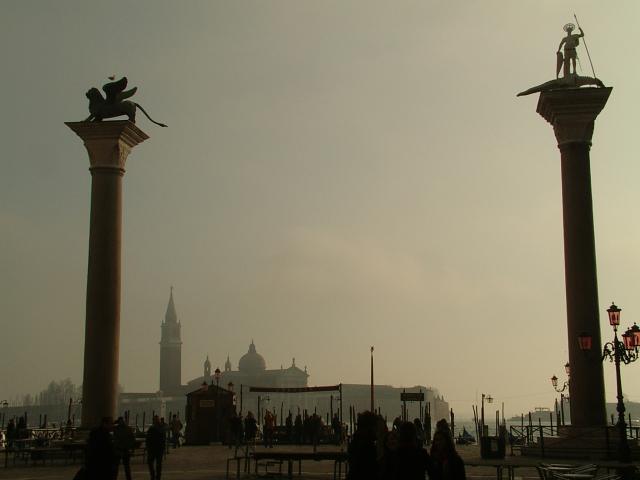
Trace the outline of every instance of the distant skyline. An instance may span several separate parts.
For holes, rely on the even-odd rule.
[[[157,391],[160,330],[172,284],[183,333],[182,379],[199,376],[206,355],[221,369],[228,353],[235,366],[252,338],[271,369],[295,361],[309,367],[310,384],[368,383],[370,345],[375,345],[376,383],[398,386],[433,385],[462,418],[483,392],[492,395],[508,416],[553,404],[552,374],[563,380],[567,351],[559,152],[550,126],[535,112],[537,95],[516,99],[516,93],[555,77],[555,53],[566,25],[577,13],[598,76],[614,92],[596,123],[591,155],[602,336],[606,342],[613,336],[604,311],[614,300],[621,308],[624,328],[639,321],[640,225],[637,219],[639,163],[635,157],[640,66],[626,54],[640,10],[638,2],[524,0],[517,2],[330,0],[306,3],[292,0],[246,1],[31,2],[7,0],[0,18],[0,41],[4,46],[2,139],[0,293],[4,329],[0,338],[0,399],[44,390],[50,380],[82,380],[90,180],[86,150],[64,123],[87,118],[86,90],[126,74],[137,98],[153,118],[170,126],[161,129],[140,116],[136,124],[152,137],[130,154],[124,179],[124,215],[120,382],[127,391]],[[640,365],[623,366],[623,388],[628,399],[640,401]],[[606,401],[615,401],[614,368],[605,363]],[[583,74],[591,73],[583,44],[577,49]]]

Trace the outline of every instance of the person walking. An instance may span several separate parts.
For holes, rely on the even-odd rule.
[[[264,423],[264,427],[263,431],[264,443],[265,448],[273,448],[273,435],[275,427],[275,417],[268,409],[265,414]]]
[[[376,417],[374,413],[367,411],[358,415],[356,431],[354,433],[348,447],[348,460],[349,466],[347,476],[347,480],[368,480],[377,478],[379,471],[379,467],[377,458],[376,437]]]
[[[132,429],[127,425],[122,417],[119,417],[116,422],[113,434],[114,447],[116,459],[115,474],[115,478],[117,478],[120,463],[122,463],[126,480],[131,480],[130,456],[135,446],[135,437]]]
[[[86,452],[86,464],[85,469],[87,478],[91,480],[113,480],[116,473],[115,453],[113,440],[111,434],[113,426],[111,418],[104,417],[99,426],[91,430],[88,438]]]
[[[429,476],[431,480],[466,480],[466,475],[464,463],[456,450],[452,437],[449,432],[443,429],[435,432],[431,449],[431,457],[433,464],[433,470]]]
[[[397,444],[385,450],[385,458],[383,458],[383,478],[391,480],[424,480],[427,473],[429,474],[429,479],[432,480],[432,462],[426,450],[420,445],[415,424],[411,422],[400,422],[397,430],[390,433],[396,437]]]
[[[339,418],[337,413],[335,413],[332,419],[331,424],[334,436],[334,442],[337,446],[341,443],[342,435],[342,425]]]
[[[180,439],[182,428],[183,430],[183,425],[179,418],[174,414],[171,421],[170,427],[172,439],[173,449],[178,448],[180,445],[179,439]]]
[[[153,417],[153,422],[146,434],[146,440],[147,462],[151,480],[160,480],[161,476],[163,456],[164,456],[166,445],[166,432],[161,425],[159,417],[157,415]]]

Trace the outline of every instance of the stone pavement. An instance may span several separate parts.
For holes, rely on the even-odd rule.
[[[232,450],[220,445],[184,447],[171,450],[163,465],[162,480],[216,480],[225,478],[226,468],[226,459],[232,454]],[[6,468],[0,467],[0,479],[23,480],[72,480],[80,465],[48,465],[27,466],[17,465]],[[326,461],[320,462],[307,461],[302,464],[302,478],[294,474],[295,479],[331,479],[333,475],[333,462]],[[149,475],[146,464],[142,462],[141,457],[137,457],[132,460],[132,475],[134,480],[149,480]],[[494,468],[480,467],[472,467],[467,469],[468,478],[487,479],[495,478],[496,472]],[[479,448],[475,446],[461,446],[457,448],[465,460],[479,457]],[[538,478],[534,470],[518,470],[516,478],[523,478],[527,480],[533,480]],[[292,447],[279,447],[287,450],[296,449],[308,451],[310,447]],[[121,466],[118,479],[124,480],[124,473]],[[335,446],[329,447],[324,447],[320,449],[335,450]],[[297,473],[297,467],[293,472]],[[242,478],[249,478],[243,475]]]

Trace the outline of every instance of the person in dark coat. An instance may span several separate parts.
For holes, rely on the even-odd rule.
[[[246,416],[244,422],[244,427],[245,437],[248,444],[254,441],[258,430],[257,425],[256,419],[251,411],[249,411]]]
[[[161,424],[158,416],[153,416],[153,422],[146,434],[146,443],[147,461],[151,480],[160,480],[162,467],[162,462],[166,447],[166,431]]]
[[[435,432],[431,449],[431,457],[433,464],[433,470],[430,474],[430,480],[466,480],[466,475],[463,461],[456,451],[454,442],[450,434],[444,429]]]
[[[14,419],[11,419],[8,424],[6,430],[6,434],[7,448],[12,448],[17,435],[17,430],[16,425]]]
[[[301,445],[303,442],[303,421],[301,416],[299,412],[296,416],[294,423],[295,441],[296,444]]]
[[[122,463],[124,469],[126,480],[131,480],[131,474],[130,461],[131,453],[135,447],[135,437],[132,429],[127,425],[122,417],[119,417],[116,423],[113,434],[113,438],[116,457],[115,476],[117,478],[120,463]]]
[[[348,448],[348,458],[349,466],[347,480],[369,480],[377,478],[378,474],[377,450],[376,441],[377,436],[376,427],[377,419],[374,413],[368,411],[358,415],[357,428],[353,435],[352,440]]]
[[[385,450],[385,458],[383,458],[383,478],[391,480],[424,480],[427,472],[431,480],[432,468],[432,464],[429,455],[425,449],[420,446],[415,424],[410,422],[402,422],[398,424],[398,430],[390,433],[397,435],[397,443],[395,448],[391,447]]]
[[[286,436],[287,440],[289,443],[293,443],[293,417],[291,412],[290,411],[288,415],[286,418],[285,424],[286,432]]]
[[[337,413],[335,413],[332,418],[331,425],[333,432],[334,438],[334,442],[337,446],[341,443],[342,433],[342,425],[339,418]]]
[[[86,470],[87,478],[91,480],[113,480],[116,474],[116,459],[113,440],[111,435],[111,431],[113,427],[112,420],[107,417],[102,419],[101,425],[91,430],[87,443],[86,456]]]
[[[231,438],[228,446],[230,450],[234,445],[237,451],[242,442],[243,428],[243,422],[241,414],[237,413],[232,413],[229,420],[229,429]]]

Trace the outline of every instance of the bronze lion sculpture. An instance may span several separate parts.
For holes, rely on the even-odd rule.
[[[105,93],[106,97],[105,99],[96,87],[90,89],[86,92],[86,96],[89,100],[89,108],[90,116],[84,121],[101,121],[107,118],[112,118],[126,115],[131,122],[135,123],[136,112],[138,107],[150,121],[162,127],[167,127],[167,125],[162,123],[157,122],[151,118],[141,105],[126,99],[134,95],[137,91],[137,87],[125,91],[127,84],[127,78],[123,77],[122,79],[105,84],[102,89]]]

